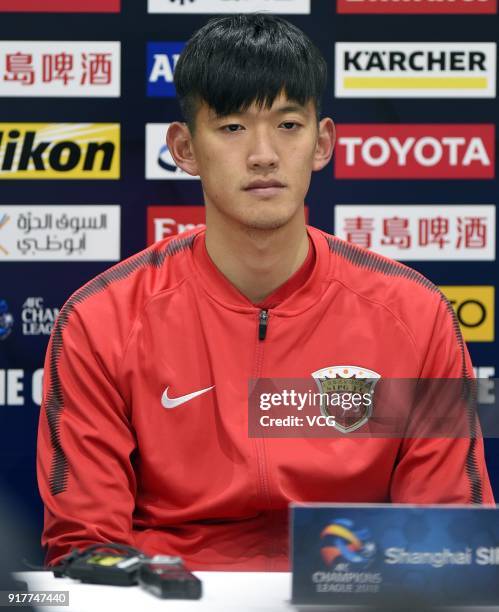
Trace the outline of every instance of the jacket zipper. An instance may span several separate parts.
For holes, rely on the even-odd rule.
[[[266,446],[264,438],[257,438],[253,440],[256,454],[259,483],[259,491],[262,499],[270,512],[272,505],[272,498],[266,456]],[[258,315],[258,340],[256,345],[255,362],[253,377],[257,378],[261,377],[263,366],[264,346],[263,342],[266,338],[269,322],[269,313],[267,309],[261,309]],[[269,557],[267,571],[273,570],[274,544],[271,537],[269,538],[268,551]],[[270,532],[272,535],[273,524],[272,519],[270,522]]]
[[[260,311],[259,316],[259,325],[258,336],[260,341],[265,340],[268,326],[268,318],[269,320],[268,310],[265,309]]]

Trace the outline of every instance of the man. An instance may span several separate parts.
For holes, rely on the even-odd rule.
[[[167,134],[168,147],[177,164],[190,174],[200,176],[206,204],[206,226],[160,242],[94,278],[68,300],[53,331],[47,355],[39,439],[38,475],[46,513],[43,541],[48,547],[48,562],[57,562],[71,547],[113,541],[134,545],[148,553],[180,554],[192,569],[288,569],[287,511],[289,501],[453,503],[492,503],[481,438],[439,439],[384,439],[378,438],[272,439],[248,438],[248,379],[263,377],[309,378],[314,371],[342,366],[346,376],[361,376],[363,371],[385,378],[472,377],[471,363],[450,306],[436,287],[415,271],[305,225],[303,207],[312,171],[322,170],[331,159],[335,134],[331,118],[318,119],[326,77],[326,62],[304,33],[281,18],[260,14],[214,18],[193,36],[178,62],[174,81],[187,124],[173,123]]]

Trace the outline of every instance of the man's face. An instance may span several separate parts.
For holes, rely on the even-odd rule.
[[[192,138],[192,150],[198,173],[201,179],[209,218],[214,219],[224,216],[250,229],[278,229],[300,213],[308,190],[312,171],[317,169],[316,151],[319,134],[314,104],[310,102],[304,107],[280,95],[270,109],[259,109],[253,104],[247,111],[218,118],[214,111],[203,102],[197,113],[195,133]],[[210,207],[217,214],[210,216]]]

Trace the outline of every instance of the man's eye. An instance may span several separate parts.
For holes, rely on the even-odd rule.
[[[289,122],[283,122],[281,125],[285,127],[288,131],[292,130],[293,128],[298,126],[299,124],[295,122],[287,121]]]
[[[235,132],[240,130],[238,129],[243,127],[242,126],[238,124],[228,124],[230,125],[223,126],[222,130],[228,132]]]

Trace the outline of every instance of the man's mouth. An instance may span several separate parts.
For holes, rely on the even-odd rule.
[[[248,184],[244,189],[246,191],[251,193],[255,195],[266,196],[272,196],[277,194],[281,192],[281,190],[285,188],[285,185],[279,181],[275,180],[255,180]]]

